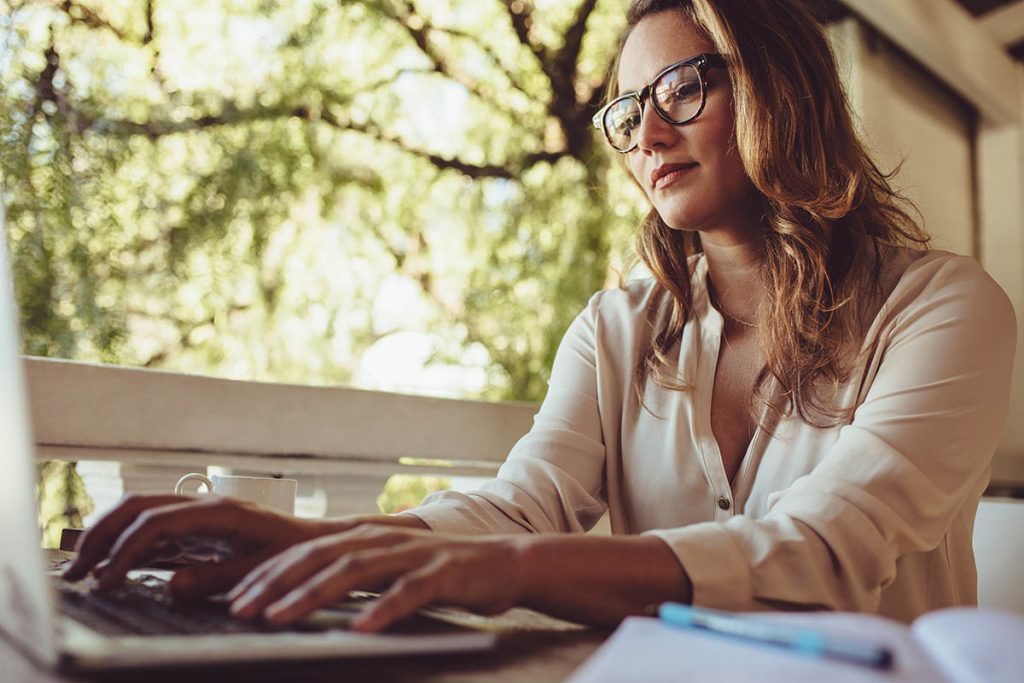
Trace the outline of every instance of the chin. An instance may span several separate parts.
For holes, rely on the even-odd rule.
[[[682,231],[693,232],[703,229],[712,223],[711,218],[707,213],[690,210],[680,210],[676,208],[669,210],[667,208],[655,207],[664,222],[670,229]]]
[[[673,192],[648,197],[653,206],[667,226],[675,230],[697,231],[715,223],[715,218],[722,218],[723,210],[727,208],[728,201],[717,193],[714,187],[704,188],[697,186],[674,188]]]

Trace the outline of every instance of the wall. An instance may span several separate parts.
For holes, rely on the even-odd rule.
[[[921,210],[925,229],[931,234],[934,248],[977,257],[977,222],[974,183],[973,143],[976,111],[895,47],[853,17],[832,26],[832,38],[860,131],[883,171],[900,168],[892,183]]]
[[[830,35],[861,132],[884,170],[904,163],[894,183],[919,207],[934,247],[976,257],[1004,289],[1015,306],[1019,334],[1014,388],[1008,425],[994,465],[993,481],[1003,489],[1024,493],[1024,202],[1021,181],[1024,176],[1024,123],[991,122],[949,85],[957,78],[939,78],[855,16],[831,25]],[[1018,66],[1019,79],[1024,69]]]

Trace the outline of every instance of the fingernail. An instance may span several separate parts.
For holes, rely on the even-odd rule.
[[[246,586],[241,584],[237,584],[225,595],[226,599],[232,602],[243,596],[251,590],[253,586]]]
[[[351,622],[351,629],[362,632],[372,632],[376,630],[376,622],[375,615],[371,614],[362,614],[353,618]]]
[[[286,611],[298,601],[300,596],[293,593],[288,595],[267,607],[264,611],[265,618],[273,619]]]
[[[253,598],[246,596],[241,597],[232,601],[230,608],[232,615],[239,617],[246,617],[251,616],[253,602]]]
[[[103,560],[94,566],[91,572],[95,578],[99,579],[106,573],[110,566],[110,560]]]

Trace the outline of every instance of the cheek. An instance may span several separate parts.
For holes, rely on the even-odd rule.
[[[735,190],[745,187],[749,184],[749,180],[739,154],[735,147],[731,146],[725,150],[721,160],[723,181],[730,189]]]
[[[710,153],[710,157],[714,159],[714,174],[718,182],[726,189],[733,191],[743,189],[750,183],[736,144],[732,120],[730,119],[718,121],[706,131],[707,134],[702,141],[702,147]]]
[[[734,175],[737,171],[743,175],[742,162],[736,147],[735,122],[731,93],[721,90],[709,97],[704,111],[698,121],[703,124],[696,132],[694,142],[700,146],[706,156],[714,158],[721,171],[728,170],[728,175]]]
[[[642,156],[636,149],[626,155],[627,166],[628,166],[631,177],[646,191],[646,185],[641,179],[643,165]]]
[[[653,199],[651,195],[652,190],[649,186],[649,178],[645,176],[645,166],[643,156],[637,149],[627,155],[627,163],[631,177],[637,183],[649,200]]]

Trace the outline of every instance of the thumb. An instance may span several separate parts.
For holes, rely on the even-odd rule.
[[[181,568],[175,572],[170,582],[171,593],[182,597],[197,598],[227,592],[255,567],[263,562],[270,555],[255,554],[222,562],[200,564]]]

